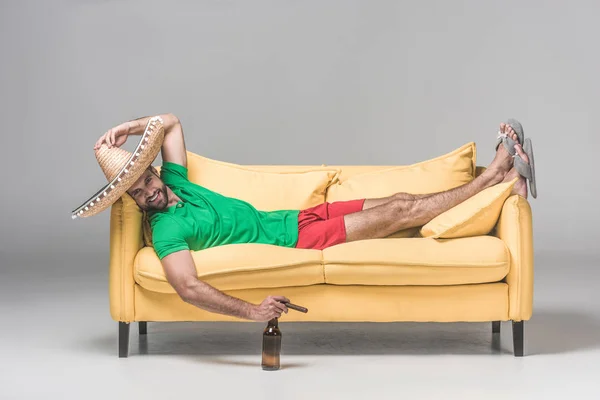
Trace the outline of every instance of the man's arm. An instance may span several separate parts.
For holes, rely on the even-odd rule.
[[[162,259],[162,263],[168,281],[184,301],[211,312],[234,316],[240,318],[259,321],[267,321],[271,319],[280,317],[282,312],[288,312],[287,307],[282,303],[290,300],[282,296],[268,296],[259,306],[228,295],[208,284],[199,280],[194,262],[189,250],[184,250],[169,254]]]
[[[158,115],[163,119],[163,125],[165,132],[164,140],[161,150],[163,162],[170,162],[181,165],[187,168],[187,157],[182,126],[178,118],[172,113]],[[134,134],[141,135],[152,116],[146,116],[128,122],[130,125],[130,134]]]

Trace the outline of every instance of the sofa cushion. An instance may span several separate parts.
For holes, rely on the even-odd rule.
[[[451,152],[436,158],[405,166],[383,167],[334,167],[342,170],[338,180],[327,189],[326,202],[350,200],[364,198],[376,198],[389,196],[398,192],[406,192],[416,194],[432,193],[451,189],[471,181],[475,177],[476,165],[476,151],[475,144],[470,142]],[[364,173],[357,172],[362,169]]]
[[[199,251],[191,251],[199,279],[221,290],[230,290],[295,286],[303,286],[324,283],[322,256],[322,251],[290,248],[263,244],[239,244],[219,246]],[[161,263],[153,248],[144,246],[137,254],[134,261],[134,277],[136,282],[148,290],[165,293],[175,293],[174,289],[167,280]]]
[[[506,246],[500,239],[490,236],[480,236],[467,238],[449,239],[412,238],[396,239],[374,239],[350,242],[330,247],[323,250],[325,282],[329,284],[352,285],[445,285],[493,282],[502,280],[509,272],[510,258]]]
[[[420,229],[420,235],[423,237],[442,238],[453,238],[486,235],[493,229],[497,222],[503,205],[506,199],[510,196],[512,189],[518,178],[516,178],[511,181],[489,187],[463,202],[436,217]]]
[[[315,206],[325,201],[325,192],[329,185],[336,181],[340,171],[336,168],[312,166],[301,167],[291,166],[280,166],[276,169],[267,171],[263,169],[244,166],[210,159],[188,151],[188,180],[228,197],[232,197],[246,201],[258,209],[263,211],[282,210],[300,210]]]

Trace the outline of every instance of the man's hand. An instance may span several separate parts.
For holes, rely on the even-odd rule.
[[[290,302],[290,300],[283,296],[268,296],[260,305],[256,306],[251,310],[250,319],[257,321],[268,321],[274,318],[279,318],[283,312],[288,313],[288,308],[281,302]]]
[[[120,147],[126,142],[128,135],[133,134],[132,127],[130,122],[126,122],[124,123],[112,128],[109,130],[99,138],[94,147],[94,150],[98,149],[103,143],[106,143],[109,149],[113,146]]]

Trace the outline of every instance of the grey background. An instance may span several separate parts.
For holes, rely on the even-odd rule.
[[[599,185],[596,170],[598,142],[595,114],[599,108],[599,2],[491,1],[118,1],[101,0],[0,1],[0,112],[2,127],[0,241],[0,352],[4,369],[0,368],[0,399],[72,399],[181,398],[218,391],[225,398],[263,399],[276,393],[281,399],[361,398],[396,399],[399,392],[410,398],[535,399],[548,396],[599,398],[597,373],[600,348],[598,209]],[[535,145],[539,198],[533,201],[535,261],[534,314],[525,325],[525,358],[514,358],[510,321],[503,322],[501,334],[491,335],[490,323],[330,323],[283,324],[282,370],[274,375],[260,371],[260,339],[263,323],[148,323],[148,335],[139,336],[133,324],[129,359],[117,358],[117,323],[110,318],[108,301],[109,210],[91,218],[71,220],[69,213],[106,183],[94,157],[93,144],[104,131],[129,119],[168,112],[182,119],[188,150],[216,159],[243,164],[407,164],[435,157],[475,140],[480,166],[491,162],[498,123],[511,116],[520,119]]]
[[[122,122],[142,116],[171,112],[182,120],[188,150],[220,160],[244,164],[407,164],[440,155],[472,140],[478,144],[478,165],[489,164],[498,123],[511,116],[519,119],[534,142],[539,198],[532,201],[536,252],[596,253],[599,186],[594,164],[599,144],[594,113],[599,107],[598,2],[486,1],[251,1],[51,1],[1,1],[0,42],[3,57],[0,65],[3,154],[0,168],[3,184],[1,253],[18,256],[30,251],[62,257],[69,253],[108,257],[109,210],[93,218],[71,220],[69,212],[98,190],[106,181],[94,157],[92,145],[106,130]],[[132,139],[124,147],[131,150]]]

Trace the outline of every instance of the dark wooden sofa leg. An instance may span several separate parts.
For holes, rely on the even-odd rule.
[[[147,322],[145,321],[141,321],[137,324],[139,324],[139,334],[142,335],[146,335],[147,333]]]
[[[501,321],[492,321],[492,333],[500,333]]]
[[[523,357],[524,343],[524,321],[513,321],[513,335],[514,357]]]
[[[119,322],[119,358],[124,358],[128,357],[129,341],[130,323],[123,322]]]

